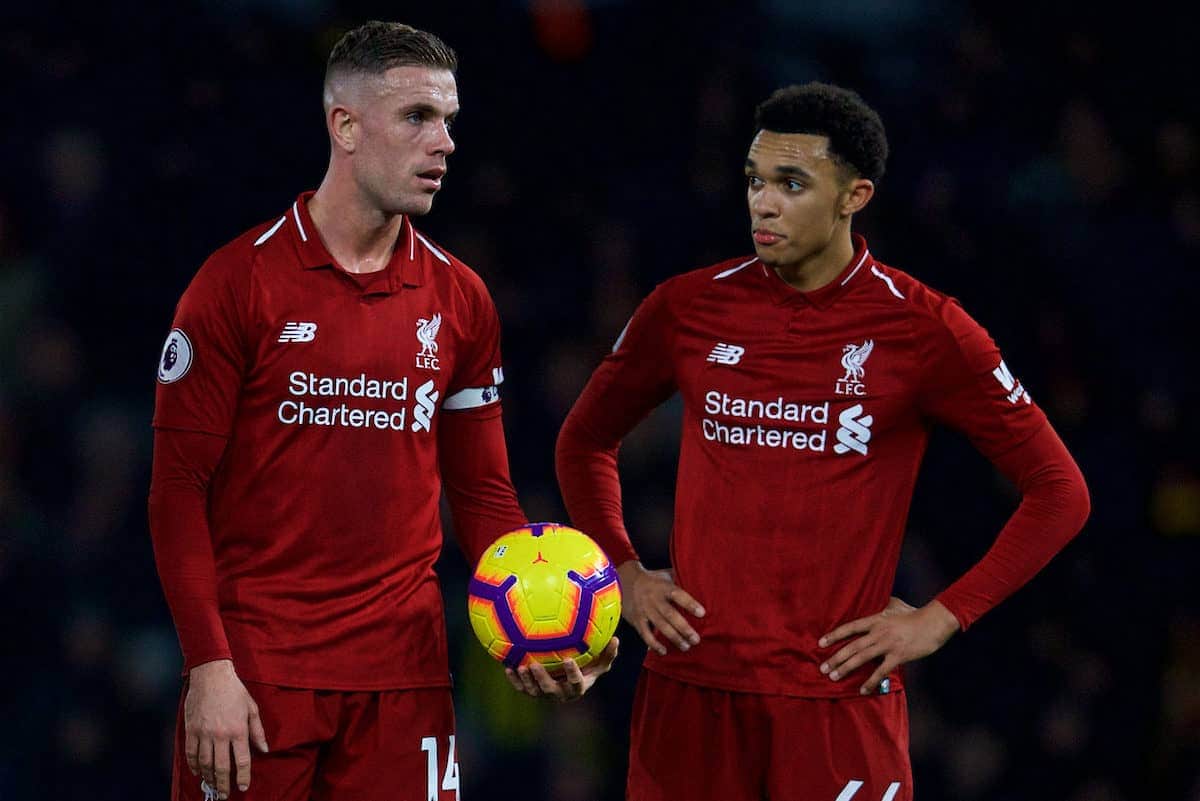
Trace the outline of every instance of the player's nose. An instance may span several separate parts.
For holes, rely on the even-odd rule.
[[[779,206],[776,199],[772,193],[765,189],[751,193],[749,200],[749,206],[753,216],[757,219],[772,218],[779,216]]]
[[[449,155],[454,152],[456,146],[448,127],[442,126],[438,135],[432,144],[432,153],[444,155]]]

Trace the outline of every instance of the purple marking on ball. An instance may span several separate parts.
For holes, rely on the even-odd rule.
[[[584,638],[594,600],[594,593],[618,581],[617,573],[610,563],[605,569],[586,579],[575,571],[568,571],[567,578],[580,587],[580,603],[570,632],[563,636],[546,638],[528,637],[524,636],[507,603],[500,602],[516,582],[516,577],[511,575],[498,586],[472,578],[469,585],[469,594],[491,602],[500,624],[512,647],[503,662],[506,666],[515,668],[521,661],[526,653],[554,651],[574,648],[584,654],[589,650]]]
[[[516,583],[517,579],[516,575],[510,575],[499,585],[494,585],[473,577],[469,583],[469,594],[494,603],[496,601],[504,597],[508,590]]]

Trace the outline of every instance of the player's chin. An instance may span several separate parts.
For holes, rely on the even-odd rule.
[[[755,243],[755,252],[760,261],[767,266],[773,267],[786,262],[782,257],[778,245],[764,245]]]
[[[399,213],[415,216],[422,216],[427,214],[431,211],[436,190],[428,192],[419,192],[413,193],[402,198],[396,205]]]

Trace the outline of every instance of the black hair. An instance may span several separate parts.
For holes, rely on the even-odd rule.
[[[826,83],[811,82],[801,85],[792,85],[776,90],[756,108],[755,118],[756,132],[765,130],[780,133],[799,133],[826,136],[829,140],[829,152],[834,161],[854,171],[858,176],[878,183],[884,174],[888,152],[886,133],[880,116],[854,91]]]

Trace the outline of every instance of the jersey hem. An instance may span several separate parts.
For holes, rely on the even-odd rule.
[[[156,430],[164,430],[177,431],[191,433],[196,433],[218,437],[227,440],[231,438],[231,431],[221,432],[211,429],[202,428],[191,426],[161,423],[157,421],[152,421],[151,427]]]
[[[453,685],[450,678],[415,681],[348,681],[313,678],[298,678],[292,674],[287,676],[256,672],[246,673],[238,671],[238,678],[253,683],[295,689],[347,692],[371,692],[401,690],[446,688],[451,690]]]
[[[814,691],[804,688],[794,690],[742,685],[730,682],[724,682],[701,679],[678,672],[667,670],[643,662],[642,668],[648,671],[681,683],[723,691],[761,695],[768,695],[815,699],[841,699],[873,697],[881,693],[874,693],[865,696],[858,692],[859,683],[848,682],[846,688],[836,688],[827,692]],[[891,681],[891,688],[887,694],[893,694],[904,691],[903,681],[894,673],[888,676]]]

